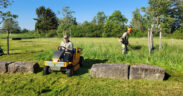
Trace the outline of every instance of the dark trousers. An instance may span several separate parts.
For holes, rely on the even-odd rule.
[[[65,53],[64,60],[64,62],[71,62],[72,60],[72,54],[70,53]]]
[[[2,49],[0,47],[0,55],[1,57],[4,53]]]

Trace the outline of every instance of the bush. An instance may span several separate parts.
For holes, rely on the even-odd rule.
[[[56,37],[57,35],[57,34],[56,30],[51,30],[46,33],[46,37]]]
[[[30,31],[24,28],[21,32],[24,33],[26,33]]]

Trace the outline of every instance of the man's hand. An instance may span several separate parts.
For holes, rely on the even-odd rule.
[[[120,43],[123,39],[121,36],[119,39]]]
[[[67,47],[65,50],[66,51],[68,51]]]

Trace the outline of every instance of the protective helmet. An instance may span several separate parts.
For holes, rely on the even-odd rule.
[[[128,29],[128,32],[132,33],[130,32],[132,32],[132,28],[130,26]]]

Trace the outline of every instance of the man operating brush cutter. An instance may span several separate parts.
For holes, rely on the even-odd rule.
[[[129,35],[132,31],[132,29],[133,28],[129,27],[127,32],[123,33],[123,34],[120,38],[119,40],[121,43],[122,52],[125,56],[127,53],[127,47],[129,44],[129,40],[128,42]]]
[[[4,55],[4,53],[2,49],[1,50],[1,45],[0,48],[0,56]]]

